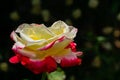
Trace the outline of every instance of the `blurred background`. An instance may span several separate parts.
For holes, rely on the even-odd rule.
[[[10,33],[17,28],[20,24],[25,23],[36,23],[40,24],[43,23],[47,26],[51,26],[54,21],[60,20],[65,21],[68,25],[72,25],[78,29],[77,38],[76,36],[75,41],[77,44],[77,49],[84,52],[85,53],[81,56],[82,60],[82,64],[79,66],[64,68],[63,69],[66,75],[66,80],[120,80],[120,0],[0,0],[0,53],[0,80],[40,80],[41,78],[41,74],[37,75],[35,75],[27,69],[19,64],[13,65],[15,64],[10,64],[8,61],[10,57],[14,55],[14,54],[11,49],[14,42],[10,39]]]

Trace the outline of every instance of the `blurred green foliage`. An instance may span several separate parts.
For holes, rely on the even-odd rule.
[[[11,48],[13,44],[13,43],[9,36],[12,31],[13,30],[17,28],[17,26],[23,23],[36,23],[40,24],[43,23],[47,26],[49,26],[54,22],[58,20],[62,20],[66,22],[68,24],[78,28],[78,33],[76,39],[75,37],[75,41],[77,44],[77,49],[84,52],[82,53],[85,53],[81,56],[82,60],[82,64],[79,66],[72,67],[68,68],[61,68],[63,69],[65,74],[66,74],[66,80],[120,80],[120,75],[119,77],[120,71],[120,10],[120,0],[1,0],[0,2],[0,6],[1,10],[0,17],[1,26],[0,33],[0,80],[40,80],[41,78],[41,74],[37,75],[34,74],[19,64],[15,65],[9,63],[9,59],[13,54]]]

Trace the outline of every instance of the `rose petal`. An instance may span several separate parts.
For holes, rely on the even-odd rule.
[[[16,35],[14,31],[12,31],[10,35],[11,39],[15,41],[16,43],[17,41]]]
[[[69,32],[69,26],[65,23],[64,22],[59,20],[60,21],[57,21],[54,23],[53,24],[50,28],[49,26],[49,30],[50,30],[56,34],[57,35],[58,35]]]
[[[24,48],[26,46],[20,42],[16,42],[13,46],[12,49],[15,50],[19,48],[20,49]]]
[[[30,59],[23,57],[25,58],[22,58],[21,64],[33,72],[33,73],[38,74],[44,72],[50,72],[56,70],[56,63],[52,57],[48,57],[43,60],[28,60]]]
[[[18,36],[13,30],[12,33],[10,35],[11,39],[15,41],[16,42],[20,42],[24,44],[26,44],[26,41],[25,41]]]
[[[17,56],[14,56],[10,58],[9,61],[9,62],[14,64],[19,63],[20,60],[19,60]]]
[[[83,53],[84,52],[78,51],[76,52],[72,52],[77,56],[81,56]]]
[[[75,38],[76,35],[78,30],[76,29],[78,28],[73,28],[71,31],[65,34],[66,37],[71,39]]]
[[[24,48],[24,45],[19,42],[18,42],[14,44],[12,48],[12,49],[14,52],[14,53],[23,55],[28,57],[33,58],[35,57],[35,53],[29,50],[30,51],[22,49]]]
[[[16,52],[24,56],[31,58],[35,58],[36,57],[35,52],[28,50],[30,51],[23,49],[17,49],[17,51]]]
[[[53,42],[52,42],[49,44],[48,44],[45,46],[37,50],[42,50],[40,51],[45,50],[46,50],[50,48],[54,45],[55,41]]]
[[[77,56],[81,56],[83,53],[84,52],[76,51],[78,52],[73,52],[70,50],[66,53],[69,53],[63,56],[53,56],[57,63],[61,63],[61,60],[65,58],[66,59],[68,60],[73,59],[77,59]]]
[[[72,48],[70,49],[74,52],[76,52],[76,43],[72,42],[65,48]]]
[[[43,50],[44,48],[49,49],[47,48],[51,46],[52,47],[56,41],[59,41],[59,42],[62,41],[64,38],[63,37],[64,36],[56,36],[52,38],[51,38],[48,40],[40,42],[41,41],[35,42],[30,42],[25,46],[28,48],[34,50]],[[61,41],[60,38],[62,38],[63,38]]]
[[[45,71],[45,62],[43,61],[33,61],[25,59],[23,60],[22,58],[21,64],[27,68],[34,73],[37,74],[41,73]]]
[[[24,23],[25,24],[21,24],[20,27],[19,25],[15,32],[20,33],[23,29],[27,27],[32,27],[28,24]]]
[[[79,65],[81,64],[81,59],[78,58],[72,59],[63,58],[61,61],[60,65],[63,67],[69,67]]]
[[[42,24],[43,25],[38,26],[40,27],[36,27],[33,25],[31,25],[23,29],[22,30],[20,33],[21,37],[27,41],[30,42],[34,42],[42,40],[46,40],[52,37],[54,37],[54,33],[53,35],[52,32],[49,30],[48,30],[46,26]]]
[[[33,42],[34,40],[26,35],[22,33],[20,33],[21,38],[26,41],[29,42]]]
[[[72,52],[62,57],[61,60],[60,65],[63,67],[68,67],[78,65],[81,63],[81,59],[77,58],[77,56],[73,53]]]
[[[59,42],[59,40],[55,42],[55,44],[50,48],[46,50],[43,50],[44,55],[47,56],[60,56],[61,54],[61,56],[69,53],[67,52],[70,50],[64,48],[72,41],[68,39],[65,39],[61,42]]]
[[[45,50],[46,50],[50,48],[57,42],[61,42],[66,38],[63,36],[57,39],[57,40],[50,43],[43,47],[37,50],[42,50],[40,51]]]
[[[55,61],[52,57],[48,56],[50,57],[46,57],[46,59],[44,60],[46,64],[46,70],[47,72],[51,72],[55,70],[56,70],[57,66],[56,62]]]

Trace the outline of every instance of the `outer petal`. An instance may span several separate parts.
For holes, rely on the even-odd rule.
[[[33,25],[30,25],[24,28],[20,31],[20,36],[25,40],[29,42],[37,42],[42,40],[46,40],[50,38],[54,37],[54,33],[53,35],[52,32],[49,30],[48,30],[46,26],[42,24],[43,25],[40,25],[37,27]]]
[[[42,50],[46,48],[47,49],[49,49],[47,48],[51,46],[52,47],[55,43],[56,41],[60,41],[61,38],[62,40],[64,36],[56,36],[54,37],[42,42],[38,41],[39,42],[30,42],[25,46],[28,48],[32,50]]]
[[[61,41],[57,40],[54,45],[50,48],[46,50],[40,51],[44,53],[43,55],[48,56],[62,56],[66,54],[68,54],[69,50],[70,49],[65,49],[65,47],[72,41],[70,40],[65,38],[63,41],[59,40]],[[38,54],[38,56],[39,56],[39,55]]]
[[[9,61],[9,62],[14,64],[19,63],[20,60],[19,59],[17,56],[14,56],[10,58]]]
[[[63,58],[61,61],[60,65],[63,67],[67,67],[79,65],[81,64],[81,59],[78,58],[72,59]]]
[[[17,53],[30,58],[35,58],[36,57],[35,53],[36,54],[35,52],[26,50],[21,49],[17,49],[16,51]]]
[[[69,26],[65,23],[64,22],[59,20],[60,21],[57,21],[54,23],[53,24],[50,28],[49,26],[49,30],[50,30],[56,34],[57,35],[58,35],[69,32]]]
[[[60,59],[60,65],[63,67],[68,67],[78,65],[82,64],[81,63],[81,59],[77,58],[77,56],[73,53],[72,52],[68,54],[58,59]]]
[[[17,55],[13,57],[8,60],[12,63],[16,63],[21,62],[21,64],[27,68],[34,73],[37,74],[44,72],[51,72],[55,70],[56,70],[57,66],[57,65],[54,59],[51,57],[50,56],[45,58],[44,60],[32,60],[27,57],[24,56],[19,54],[15,54]]]
[[[78,51],[76,49],[76,45],[78,45],[74,42],[71,42],[66,48],[66,49],[71,48],[72,52],[77,56],[81,56],[83,53],[84,52]]]
[[[55,70],[56,70],[57,66],[56,62],[52,57],[48,56],[49,57],[46,57],[44,61],[45,61],[46,65],[45,63],[46,67],[46,72],[51,72]]]
[[[52,47],[56,44],[56,41],[58,43],[63,41],[65,38],[63,35],[62,37],[61,37],[54,41],[41,48],[38,50],[46,50]]]
[[[19,49],[17,48],[21,49],[25,47],[25,45],[20,42],[17,42],[13,45],[12,49]]]
[[[23,29],[27,27],[32,27],[28,24],[24,23],[25,24],[21,24],[20,27],[19,25],[15,32],[20,33]]]
[[[72,42],[65,48],[72,48],[70,49],[74,52],[76,52],[76,43]]]
[[[11,39],[15,41],[16,42],[20,42],[24,44],[26,44],[26,41],[25,41],[18,36],[13,30],[10,35]]]
[[[44,72],[50,72],[55,70],[56,68],[56,63],[53,58],[49,57],[47,57],[43,60],[34,60],[36,61],[32,60],[27,59],[29,58],[23,57],[21,61],[21,64],[36,74],[38,74]]]
[[[71,39],[75,38],[76,35],[78,30],[76,30],[78,29],[73,27],[70,32],[66,33],[65,35],[66,37]]]
[[[12,49],[16,54],[20,54],[26,56],[27,57],[34,58],[35,56],[35,54],[33,52],[29,51],[24,51],[23,49],[25,45],[21,44],[23,43],[17,42],[13,45]]]
[[[15,41],[16,43],[18,41],[16,35],[16,34],[13,30],[10,35],[11,39]]]

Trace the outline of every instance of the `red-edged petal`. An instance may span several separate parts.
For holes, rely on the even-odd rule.
[[[54,41],[41,48],[38,48],[38,50],[46,50],[54,46],[54,44],[59,43],[57,42],[62,42],[65,38],[65,36],[63,36]]]
[[[74,52],[76,52],[76,43],[72,42],[65,48],[72,48],[70,49]]]
[[[81,59],[77,58],[76,54],[73,52],[72,52],[68,54],[58,59],[60,59],[60,65],[63,67],[68,67],[78,65],[82,64],[81,63]]]
[[[52,57],[48,56],[50,57],[48,57],[45,59],[46,67],[46,72],[51,72],[55,70],[56,70],[57,66],[56,62],[55,61]]]
[[[14,64],[19,63],[20,60],[19,59],[17,56],[14,56],[10,58],[9,61],[9,62]]]
[[[56,68],[57,66],[55,61],[52,57],[48,57],[41,61],[42,60],[31,60],[28,58],[24,56],[22,56],[21,59],[21,64],[27,68],[34,73],[37,74],[44,72],[51,72],[55,70],[56,70]]]
[[[27,68],[34,73],[37,74],[44,72],[45,72],[45,62],[43,61],[33,61],[28,59],[30,58],[23,57],[21,61],[21,64]]]
[[[52,47],[55,43],[55,42],[56,41],[52,42],[51,43],[47,45],[42,48],[38,49],[40,50],[43,51],[41,50],[46,50]]]
[[[57,39],[59,40],[57,41],[62,42],[65,38],[65,36],[63,36]]]
[[[77,56],[81,56],[83,53],[84,52],[78,51],[76,52],[72,52]]]
[[[17,41],[17,39],[15,35],[15,32],[13,30],[10,35],[10,38],[15,41]]]
[[[18,54],[29,57],[29,58],[33,58],[36,57],[35,53],[32,51],[24,50],[23,47],[24,49],[24,45],[22,43],[18,42],[17,42],[13,45],[12,49],[16,55],[17,54]]]
[[[81,64],[81,59],[77,58],[73,59],[68,60],[70,59],[63,58],[61,61],[60,65],[63,67],[69,67],[79,65]]]

